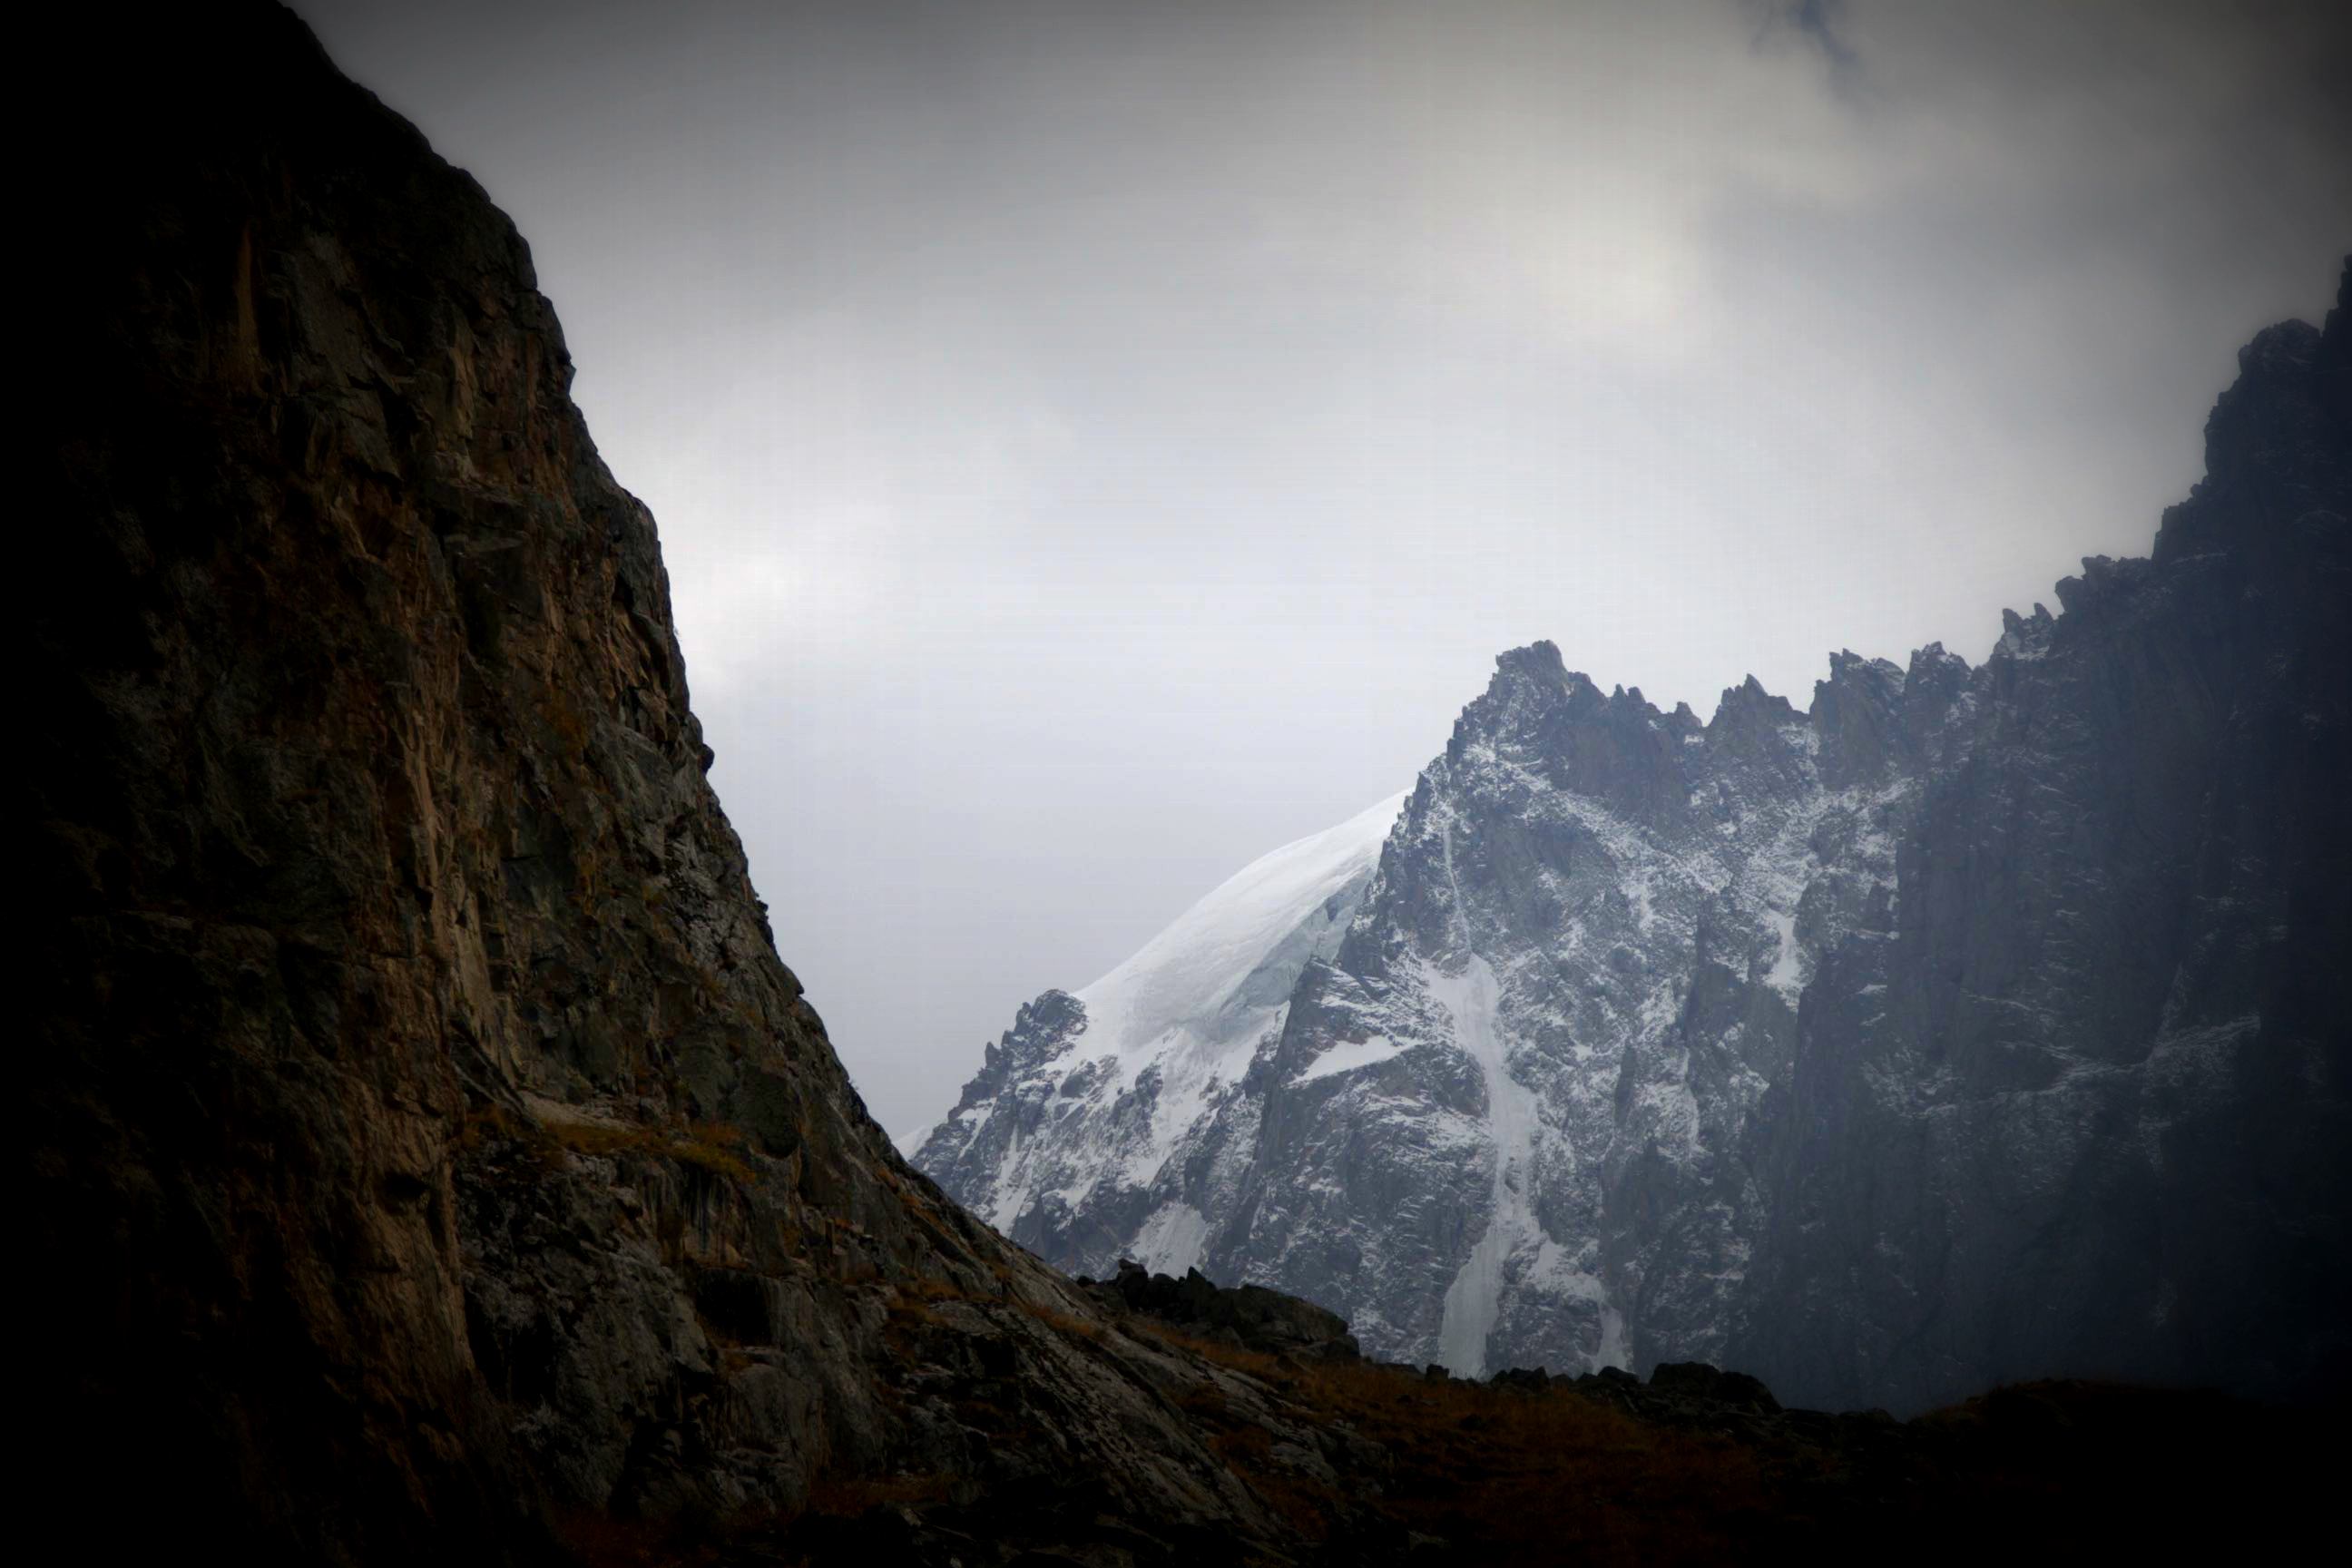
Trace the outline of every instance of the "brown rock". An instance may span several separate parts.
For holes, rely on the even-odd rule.
[[[159,1532],[261,1559],[409,1561],[452,1539],[487,1558],[530,1554],[572,1518],[755,1520],[982,1486],[1025,1489],[1033,1544],[1105,1512],[1269,1543],[1289,1534],[1162,1395],[1211,1374],[1181,1352],[1107,1334],[1089,1299],[946,1202],[872,1126],[772,940],[737,840],[707,783],[651,517],[605,470],[567,393],[572,366],[522,241],[474,183],[329,65],[299,23],[274,6],[236,4],[83,39],[108,106],[63,153],[53,388],[57,506],[36,521],[31,743],[22,756],[37,925],[26,1111],[37,1256],[60,1260],[34,1311],[42,1487],[61,1489],[110,1548]],[[975,1426],[982,1385],[996,1386],[1013,1431]],[[106,1504],[136,1474],[142,1507]]]

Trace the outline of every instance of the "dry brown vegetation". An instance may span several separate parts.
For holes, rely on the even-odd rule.
[[[594,1155],[632,1152],[673,1160],[741,1185],[754,1181],[755,1172],[740,1153],[746,1138],[740,1130],[725,1124],[704,1122],[676,1129],[649,1125],[616,1126],[585,1122],[563,1124],[551,1129],[558,1142],[573,1152]]]
[[[946,1280],[920,1278],[895,1282],[887,1310],[894,1320],[929,1325],[943,1325],[946,1321],[934,1308],[940,1302],[964,1301],[1010,1308],[1039,1321],[1071,1340],[1097,1344],[1105,1338],[1106,1329],[1098,1322],[1013,1295],[1010,1289],[1010,1270],[1000,1266],[992,1270],[1001,1282],[998,1293],[978,1294]]]
[[[1234,1542],[1234,1563],[1382,1563],[1434,1561],[1501,1568],[1566,1563],[1615,1564],[1779,1561],[1799,1552],[1845,1562],[1899,1540],[1913,1561],[1974,1561],[2021,1541],[2095,1556],[2107,1544],[2195,1537],[2194,1521],[2166,1510],[2197,1476],[2226,1480],[2231,1495],[2258,1497],[2276,1483],[2294,1433],[2272,1414],[2212,1397],[2074,1384],[2011,1388],[1901,1427],[1883,1417],[1803,1417],[1839,1430],[1804,1438],[1785,1426],[1746,1430],[1728,1409],[1722,1424],[1696,1426],[1630,1415],[1578,1389],[1433,1380],[1395,1365],[1275,1356],[1191,1332],[1139,1312],[1101,1321],[945,1279],[896,1283],[888,1312],[903,1350],[936,1326],[969,1335],[976,1326],[951,1306],[1016,1311],[1089,1352],[1125,1336],[1179,1352],[1166,1395],[1226,1469],[1279,1523],[1280,1553],[1262,1560]],[[698,1533],[585,1521],[565,1541],[583,1562],[603,1565],[795,1563],[893,1558],[926,1519],[959,1540],[986,1540],[1002,1521],[972,1477],[903,1474],[824,1477],[793,1514],[706,1524]],[[997,1382],[952,1397],[959,1421],[991,1443],[1031,1430],[1038,1413]]]
[[[1349,1428],[1386,1450],[1390,1463],[1374,1508],[1404,1531],[1438,1536],[1484,1564],[1711,1561],[1737,1554],[1768,1515],[1770,1501],[1754,1453],[1727,1439],[1642,1423],[1563,1389],[1538,1394],[1457,1381],[1429,1381],[1402,1369],[1362,1363],[1299,1363],[1198,1338],[1137,1316],[1128,1325],[1262,1380],[1318,1423]],[[1273,1439],[1264,1427],[1230,1415],[1222,1393],[1206,1385],[1181,1402],[1238,1477],[1310,1541],[1328,1542],[1343,1498],[1305,1476],[1272,1462]],[[1342,1477],[1349,1497],[1362,1501],[1366,1477]]]
[[[467,1116],[459,1142],[470,1149],[495,1136],[530,1149],[546,1163],[568,1154],[593,1157],[637,1156],[669,1160],[737,1184],[752,1184],[757,1174],[743,1154],[748,1136],[739,1128],[718,1122],[665,1124],[605,1122],[583,1119],[541,1122],[492,1104],[474,1109]]]
[[[877,1477],[821,1477],[812,1487],[805,1512],[824,1517],[854,1518],[875,1507],[896,1505],[918,1506],[944,1500],[950,1490],[950,1478],[934,1473]]]
[[[1288,1542],[1272,1562],[1373,1563],[1432,1559],[1500,1568],[1574,1562],[1612,1564],[1776,1561],[1800,1550],[1841,1560],[1897,1536],[1923,1561],[1978,1559],[1999,1539],[2086,1545],[2117,1536],[2119,1518],[2155,1531],[2164,1500],[2219,1450],[2243,1451],[2228,1471],[2249,1496],[2276,1466],[2280,1435],[2266,1417],[2233,1439],[2217,1432],[2253,1410],[2214,1398],[2076,1384],[2011,1388],[1899,1428],[1885,1418],[1775,1417],[1760,1427],[1734,1412],[1693,1423],[1634,1414],[1576,1388],[1433,1379],[1389,1364],[1269,1354],[1135,1311],[1105,1318],[1025,1298],[1003,1262],[966,1281],[937,1277],[893,1280],[886,1293],[889,1339],[897,1353],[919,1360],[929,1335],[989,1333],[971,1309],[1005,1331],[1024,1317],[1082,1353],[1115,1353],[1118,1339],[1152,1341],[1179,1354],[1163,1394],[1236,1482],[1257,1498]],[[938,1474],[823,1476],[793,1514],[646,1526],[583,1520],[562,1533],[580,1561],[614,1566],[827,1562],[935,1523],[957,1538],[987,1537],[992,1506],[972,1481]],[[698,1142],[726,1158],[742,1145],[733,1129],[499,1121],[495,1130],[551,1157],[643,1154],[709,1166],[680,1151]],[[985,1378],[951,1397],[958,1421],[989,1443],[1031,1432],[1038,1412]]]
[[[1407,1370],[1369,1363],[1307,1362],[1267,1354],[1188,1332],[1139,1313],[1118,1319],[1116,1331],[1145,1336],[1260,1382],[1301,1427],[1349,1431],[1387,1457],[1372,1474],[1340,1464],[1337,1486],[1284,1460],[1279,1437],[1215,1381],[1203,1379],[1172,1398],[1234,1475],[1307,1542],[1345,1559],[1360,1532],[1368,1502],[1387,1549],[1419,1534],[1440,1538],[1483,1563],[1698,1562],[1747,1554],[1773,1506],[1756,1451],[1725,1437],[1640,1421],[1561,1388],[1537,1394],[1461,1381],[1429,1381]],[[1109,1333],[1104,1323],[1011,1296],[979,1296],[946,1281],[899,1281],[890,1316],[908,1331],[944,1325],[938,1307],[962,1300],[1013,1308],[1076,1342],[1098,1345]]]

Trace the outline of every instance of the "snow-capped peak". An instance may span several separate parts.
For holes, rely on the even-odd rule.
[[[1157,1056],[1154,1048],[1183,1032],[1202,1042],[1254,1044],[1264,1015],[1279,1010],[1322,931],[1332,926],[1333,900],[1345,899],[1377,865],[1380,849],[1405,799],[1400,792],[1335,826],[1289,843],[1258,858],[1197,901],[1137,952],[1076,994],[1089,1016],[1082,1053]]]
[[[923,1138],[915,1158],[927,1171],[948,1171],[997,1226],[1039,1246],[1081,1205],[1090,1211],[1088,1261],[1103,1270],[1120,1255],[1146,1256],[1162,1267],[1189,1247],[1199,1210],[1182,1200],[1185,1163],[1201,1151],[1197,1135],[1238,1085],[1260,1044],[1280,1030],[1297,979],[1311,960],[1332,955],[1353,916],[1406,797],[1400,792],[1337,826],[1265,854],[1194,903],[1132,956],[1072,996],[1051,991],[1026,1008],[953,1112]]]

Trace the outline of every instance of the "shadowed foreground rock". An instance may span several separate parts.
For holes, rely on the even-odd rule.
[[[93,1539],[154,1530],[274,1560],[409,1562],[454,1539],[483,1557],[533,1555],[580,1517],[753,1519],[852,1507],[860,1487],[937,1499],[1020,1498],[1027,1541],[1091,1551],[1098,1516],[1150,1521],[1166,1552],[1197,1528],[1276,1555],[1292,1535],[1172,1404],[1213,1373],[1164,1345],[1103,1339],[1091,1299],[970,1218],[902,1163],[867,1118],[770,937],[689,708],[652,519],[605,471],[567,394],[571,363],[522,242],[474,183],[329,65],[299,23],[273,6],[191,7],[83,40],[90,112],[52,174],[60,256],[45,363],[55,509],[35,520],[22,785],[36,931],[21,1116],[43,1289],[29,1300],[42,1487],[80,1498]]]
[[[101,13],[56,57],[80,109],[39,170],[49,279],[37,307],[40,507],[19,531],[29,552],[15,795],[32,911],[16,1135],[25,1152],[24,1493],[88,1561],[205,1553],[249,1563],[654,1561],[1165,1563],[1545,1555],[1722,1556],[1811,1525],[1781,1503],[1822,1479],[1717,1432],[1628,1415],[1572,1390],[1445,1387],[1349,1360],[1328,1314],[1157,1282],[1074,1285],[977,1223],[901,1162],[866,1115],[769,933],[690,710],[651,519],[606,473],[567,394],[571,364],[523,244],[475,184],[329,65],[299,24],[272,6],[233,5],[129,17]],[[2222,1468],[2273,1451],[2231,1428]]]

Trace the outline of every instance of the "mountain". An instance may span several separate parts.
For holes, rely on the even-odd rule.
[[[1127,1044],[1085,1031],[1085,1006],[1054,992],[1028,1006],[919,1157],[950,1193],[1055,1263],[1097,1272],[1118,1251],[1297,1293],[1347,1317],[1368,1352],[1456,1370],[1739,1365],[1810,1404],[1925,1408],[2003,1379],[2085,1373],[2308,1398],[2352,1377],[2352,648],[2342,607],[2352,601],[2352,302],[2341,300],[2323,332],[2293,321],[2260,333],[2207,425],[2207,478],[2166,516],[2148,560],[2089,559],[2056,589],[2062,613],[2014,614],[1982,667],[1930,645],[1900,664],[1839,652],[1803,711],[1747,679],[1705,721],[1572,673],[1549,642],[1508,652],[1406,801],[1345,932],[1302,964],[1280,1021],[1214,1095],[1181,1100],[1181,1135],[1139,1135],[1153,1087]]]
[[[1297,979],[1310,962],[1329,957],[1355,914],[1403,796],[1385,800],[1336,827],[1271,851],[1210,892],[1126,962],[1075,994],[1053,989],[1024,1006],[949,1115],[919,1142],[914,1161],[1010,1237],[1074,1271],[1107,1275],[1122,1257],[1179,1276],[1202,1260],[1208,1215],[1232,1209],[1255,1131],[1255,1101],[1243,1086],[1252,1062],[1280,1036]]]
[[[19,1035],[11,1057],[20,1465],[33,1554],[144,1563],[205,1552],[252,1563],[1139,1565],[1555,1562],[1560,1553],[1714,1562],[1902,1536],[1986,1548],[2016,1530],[2062,1549],[2182,1543],[2184,1522],[2255,1552],[2283,1546],[2328,1497],[2317,1423],[2230,1401],[2061,1385],[2003,1391],[1916,1423],[1783,1410],[1751,1379],[1664,1365],[1646,1383],[1513,1375],[1474,1385],[1366,1362],[1331,1315],[1273,1291],[1169,1278],[1072,1281],[993,1233],[900,1160],[866,1112],[771,936],[692,715],[652,518],[606,471],[569,395],[571,361],[522,240],[476,184],[333,67],[282,8],[240,4],[74,12],[47,65],[78,115],[26,150],[41,229],[28,359],[34,506],[24,527],[8,820],[20,833]]]
[[[47,234],[33,352],[37,509],[28,520],[12,794],[26,909],[12,1143],[21,1161],[25,1469],[47,1537],[97,1561],[165,1559],[190,1542],[255,1563],[645,1562],[667,1531],[756,1561],[1009,1561],[1196,1562],[1204,1549],[1294,1562],[1308,1539],[1264,1485],[1348,1453],[1268,1382],[1139,1330],[963,1212],[900,1161],[871,1121],[772,941],[690,707],[652,518],[607,472],[568,393],[572,364],[522,239],[476,184],[330,64],[299,21],[274,5],[86,10],[55,58],[84,115],[34,160]],[[1312,1515],[1318,1539],[1355,1529],[1368,1489],[1337,1485]],[[1237,1431],[1282,1458],[1242,1471],[1219,1445]]]

